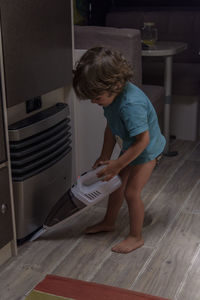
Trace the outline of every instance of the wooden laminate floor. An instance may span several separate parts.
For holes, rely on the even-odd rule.
[[[53,230],[47,232],[37,240],[33,242],[28,242],[19,248],[18,256],[11,259],[0,268],[0,300],[19,300],[24,299],[24,295],[48,274],[53,274],[120,287],[177,300],[200,300],[200,142],[175,141],[172,147],[179,151],[179,155],[174,157],[164,157],[153,173],[151,179],[143,192],[143,198],[145,206],[145,214],[144,231],[145,246],[127,255],[110,252],[110,248],[124,237],[128,232],[129,225],[127,208],[125,203],[121,209],[117,224],[117,228],[115,232],[92,235],[83,235],[84,228],[100,220],[104,214],[106,208],[105,201],[84,211],[78,216]]]

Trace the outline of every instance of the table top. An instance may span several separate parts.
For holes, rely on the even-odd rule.
[[[150,48],[144,49],[142,51],[142,56],[171,56],[179,53],[187,49],[187,44],[182,42],[161,41],[157,41],[155,45],[148,47]]]

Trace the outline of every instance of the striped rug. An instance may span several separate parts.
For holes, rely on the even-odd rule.
[[[69,299],[82,300],[171,300],[169,299],[163,298],[145,294],[124,289],[91,282],[68,278],[52,275],[47,275],[32,291],[26,298],[26,300],[65,300]]]

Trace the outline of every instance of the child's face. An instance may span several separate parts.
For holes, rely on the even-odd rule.
[[[103,92],[103,93],[94,99],[91,99],[91,102],[99,105],[105,107],[111,104],[114,100],[117,94],[111,94],[111,95],[107,92]]]

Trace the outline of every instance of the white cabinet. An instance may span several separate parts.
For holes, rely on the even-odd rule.
[[[90,100],[80,100],[74,95],[74,112],[72,117],[75,129],[75,143],[74,147],[76,164],[76,169],[77,175],[79,175],[86,171],[90,169],[100,154],[103,141],[104,129],[106,125],[106,121],[103,114],[103,109],[99,106],[90,102]],[[74,57],[76,61],[82,56],[85,50],[75,50]]]
[[[76,170],[77,175],[79,175],[91,168],[95,161],[99,157],[102,147],[104,134],[104,130],[106,125],[106,120],[104,116],[102,107],[98,106],[97,104],[93,104],[88,100],[79,100],[74,95],[73,107],[72,112],[72,121],[74,125],[74,130],[75,140],[74,151]],[[74,56],[74,60],[77,61],[83,54],[86,50],[75,50]],[[114,157],[119,154],[119,149],[117,146],[114,150]]]

